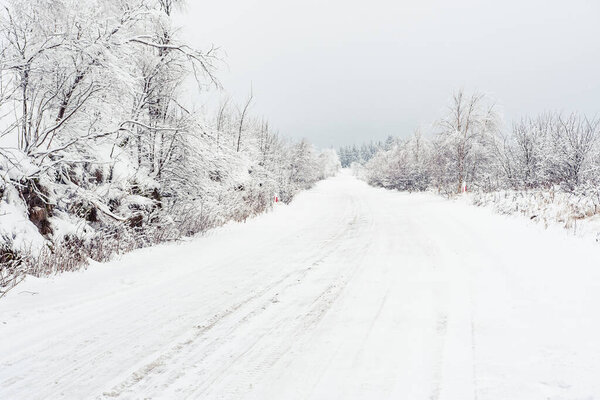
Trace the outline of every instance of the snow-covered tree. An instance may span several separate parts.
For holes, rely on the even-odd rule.
[[[5,213],[0,213],[0,259],[18,259],[21,264],[38,264],[36,271],[76,268],[88,257],[102,260],[117,252],[197,233],[232,219],[243,220],[271,208],[274,194],[290,202],[295,194],[337,171],[337,155],[332,151],[319,152],[307,142],[285,142],[264,121],[251,116],[252,95],[236,112],[232,101],[224,101],[212,120],[185,101],[183,84],[193,77],[200,89],[221,88],[216,76],[221,54],[213,47],[197,50],[181,39],[171,17],[182,0],[51,0],[6,0],[0,10],[0,209],[20,214],[9,221],[30,219],[30,231],[9,223]],[[23,257],[3,257],[10,250]],[[58,259],[70,261],[59,265]]]
[[[488,100],[485,95],[475,93],[469,96],[461,90],[453,95],[452,101],[447,115],[438,122],[440,132],[436,139],[436,149],[439,168],[436,177],[440,185],[454,185],[456,192],[462,191],[466,183],[480,181],[486,172],[486,168],[492,157],[493,144],[496,139],[496,135],[498,131],[498,116],[495,110],[495,105]]]
[[[468,96],[459,90],[453,97],[449,113],[437,123],[438,131],[431,139],[424,138],[418,133],[408,140],[387,140],[383,150],[378,153],[365,166],[363,174],[368,182],[374,185],[403,190],[422,190],[429,187],[444,193],[451,194],[462,191],[466,185],[472,190],[490,191],[497,189],[544,189],[558,187],[564,190],[573,191],[600,183],[600,120],[574,114],[544,113],[536,117],[525,117],[513,124],[511,132],[502,133],[500,122],[493,103],[483,95],[475,94]]]

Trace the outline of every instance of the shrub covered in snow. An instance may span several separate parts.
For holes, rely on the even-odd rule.
[[[275,192],[289,202],[295,193],[336,172],[339,162],[334,151],[319,152],[306,142],[292,143],[283,140],[266,125],[249,115],[252,97],[239,109],[224,102],[215,118],[189,110],[182,100],[182,85],[187,76],[193,76],[202,88],[221,86],[214,75],[220,60],[217,49],[196,50],[180,39],[170,20],[175,0],[56,0],[51,7],[41,0],[8,0],[0,12],[0,206],[0,288],[25,271],[39,275],[78,268],[89,259],[106,260],[110,255],[201,232],[231,220],[241,221],[271,208]]]
[[[495,203],[498,211],[505,213],[522,213],[533,219],[544,220],[546,224],[557,223],[570,227],[579,221],[599,214],[598,189],[600,182],[600,121],[575,114],[569,115],[546,113],[534,118],[526,118],[514,124],[509,135],[501,132],[499,118],[494,106],[485,96],[477,94],[469,96],[460,91],[453,96],[448,114],[436,125],[438,132],[432,139],[424,139],[418,134],[406,140],[396,140],[392,149],[382,149],[358,170],[358,174],[371,185],[393,189],[410,191],[431,189],[450,196],[465,191],[475,193],[474,202],[479,205]]]

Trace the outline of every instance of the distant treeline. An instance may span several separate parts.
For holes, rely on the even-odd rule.
[[[338,154],[342,167],[346,168],[351,166],[354,163],[364,164],[373,158],[380,150],[391,150],[397,142],[397,138],[390,135],[386,139],[385,141],[374,141],[366,142],[360,145],[353,145],[341,146],[338,151]]]

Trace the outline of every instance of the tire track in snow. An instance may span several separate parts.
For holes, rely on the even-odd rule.
[[[46,388],[46,395],[56,396],[76,390],[97,371],[96,366],[106,366],[106,360],[115,357],[110,348],[121,348],[126,346],[138,337],[144,337],[150,327],[146,324],[131,324],[126,330],[115,336],[117,340],[112,340],[104,346],[100,347],[96,342],[102,338],[95,337],[90,343],[89,337],[78,344],[76,348],[62,353],[72,360],[66,368],[57,369],[58,374],[53,377],[56,387],[51,386]],[[11,352],[11,361],[5,361],[4,364],[17,364],[35,357],[39,357],[54,345],[48,345],[49,339],[60,345],[67,344],[64,333],[74,328],[70,315],[86,315],[87,318],[80,319],[83,323],[76,327],[77,331],[92,331],[95,326],[109,326],[114,325],[112,310],[108,310],[100,320],[90,317],[89,308],[103,309],[101,301],[107,301],[117,313],[130,307],[131,298],[141,298],[149,288],[143,287],[126,288],[124,292],[113,293],[107,298],[95,298],[70,307],[63,312],[70,312],[63,324],[53,324],[54,332],[46,332],[43,341],[33,342],[31,347],[19,347],[20,353]],[[195,270],[179,273],[167,281],[153,287],[160,291],[152,295],[158,297],[167,296],[172,292],[180,292],[184,295],[194,294],[196,287],[190,287],[186,278],[195,275]],[[35,384],[36,374],[20,376],[13,376],[2,383],[6,390],[10,386],[28,387]],[[169,317],[168,321],[162,321],[162,325],[174,323],[180,316],[169,312],[172,305],[168,302],[161,302],[153,311],[153,315]],[[346,224],[340,224],[336,221],[341,229],[335,229],[333,234],[323,242],[323,248],[336,244],[349,228]],[[299,231],[292,228],[289,232],[284,231],[278,242],[284,244],[295,239]],[[148,306],[143,300],[134,304],[136,310],[130,310],[132,315],[143,315]],[[349,217],[356,216],[353,203],[353,198],[349,205],[344,211],[341,221],[347,221]],[[274,244],[272,240],[266,240],[254,253],[259,253],[273,248]],[[248,258],[248,254],[242,254],[228,260],[235,265]],[[303,260],[309,260],[319,256],[322,249],[318,247],[317,251],[311,252]],[[303,229],[311,229],[318,220],[311,220],[309,224],[304,224]],[[178,337],[186,337],[190,331],[189,326]],[[51,363],[59,365],[65,361],[61,357]],[[334,223],[336,215],[326,216]],[[110,302],[110,296],[117,297],[117,302]],[[143,351],[146,346],[143,341],[139,350]],[[98,352],[99,347],[108,350]],[[219,268],[217,264],[213,269]]]
[[[359,214],[356,209],[356,200],[352,198],[353,212],[350,221],[343,230],[325,242],[317,255],[318,260],[306,269],[292,271],[281,279],[270,284],[254,295],[246,299],[220,315],[192,335],[186,334],[186,339],[181,340],[169,350],[159,355],[134,372],[129,378],[113,387],[113,389],[104,393],[105,397],[117,397],[124,393],[130,392],[139,385],[149,386],[153,375],[160,375],[161,369],[170,364],[196,364],[210,354],[210,350],[223,344],[219,337],[208,343],[198,342],[208,332],[218,326],[230,324],[231,328],[220,335],[223,339],[230,337],[239,326],[258,316],[273,304],[271,300],[274,293],[280,293],[297,284],[318,264],[345,244],[347,237],[352,236],[352,232],[357,229]],[[207,353],[200,357],[192,352],[189,347],[199,347]],[[194,357],[192,361],[180,360],[178,356],[185,356],[185,354],[192,354],[186,358]],[[234,317],[241,312],[246,314],[239,320]],[[176,373],[173,381],[181,378],[182,374]],[[162,389],[171,385],[174,382],[168,382],[163,385]],[[328,288],[323,294],[332,289]],[[242,310],[250,307],[249,311]],[[232,318],[233,322],[227,320]],[[309,258],[314,259],[315,255]],[[184,370],[190,369],[181,367]]]
[[[251,369],[242,375],[235,375],[236,382],[226,382],[215,391],[226,398],[241,398],[252,397],[248,392],[254,384],[258,383],[267,370],[272,369],[278,361],[294,347],[309,338],[314,329],[330,310],[345,290],[348,284],[356,275],[359,269],[364,266],[361,261],[366,253],[365,249],[371,246],[371,242],[361,242],[352,246],[348,244],[343,247],[348,247],[336,264],[343,265],[352,265],[351,269],[338,271],[338,275],[312,302],[309,310],[292,321],[286,320],[274,325],[267,333],[260,336],[252,346],[226,368],[222,371],[225,373],[238,361],[245,355],[251,351],[260,356],[259,362],[255,363]],[[365,230],[372,232],[373,221],[362,217],[354,231]],[[206,390],[194,390],[189,393],[189,398],[196,398],[201,394],[205,397],[210,398],[217,394],[211,395],[210,384]],[[265,338],[271,339],[275,336],[281,338],[275,347],[268,343],[259,348],[258,344]],[[280,326],[288,326],[278,335],[274,335]],[[220,375],[217,379],[223,379]],[[363,240],[366,235],[362,235]]]

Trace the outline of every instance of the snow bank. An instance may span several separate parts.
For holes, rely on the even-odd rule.
[[[474,205],[488,207],[501,214],[510,215],[521,215],[536,223],[541,224],[546,228],[557,229],[567,229],[572,235],[600,242],[600,192],[579,192],[571,193],[552,189],[550,190],[533,190],[527,191],[509,190],[497,191],[489,193],[471,193],[466,196]]]

